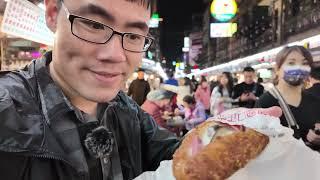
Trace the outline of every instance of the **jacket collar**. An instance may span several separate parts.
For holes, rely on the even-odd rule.
[[[43,114],[44,114],[46,121],[49,125],[52,119],[61,113],[65,113],[70,111],[74,111],[74,107],[72,106],[70,102],[63,93],[61,89],[55,84],[49,73],[49,65],[52,60],[52,52],[47,52],[42,59],[34,61],[35,71],[35,76],[37,83],[37,88],[39,95],[39,100],[41,101]]]

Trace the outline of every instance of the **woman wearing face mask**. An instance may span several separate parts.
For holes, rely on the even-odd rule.
[[[320,137],[317,133],[316,129],[320,128],[320,112],[317,107],[320,107],[320,102],[316,100],[309,95],[303,92],[303,86],[305,81],[308,77],[312,66],[313,60],[312,56],[308,50],[301,46],[293,46],[291,47],[286,47],[280,52],[278,54],[276,58],[276,72],[277,76],[276,81],[276,88],[279,92],[283,98],[285,102],[291,111],[293,116],[297,122],[299,129],[295,131],[295,137],[300,137],[311,147],[315,149],[320,149]],[[269,92],[264,93],[256,103],[256,107],[268,108],[274,106],[279,106],[278,100]],[[289,126],[283,114],[281,118],[281,124],[285,126]]]
[[[204,106],[207,114],[208,116],[210,113],[210,99],[211,91],[208,83],[206,79],[203,77],[195,93],[195,98],[197,102],[201,102]]]
[[[214,88],[211,95],[210,103],[211,105],[210,110],[211,114],[215,116],[218,115],[224,111],[232,108],[232,103],[233,99],[230,97],[232,97],[233,85],[233,79],[230,72],[223,72],[219,81],[219,85]]]

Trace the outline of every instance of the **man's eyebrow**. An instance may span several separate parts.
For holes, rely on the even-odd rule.
[[[126,23],[126,24],[125,26],[129,28],[137,28],[142,30],[143,31],[147,31],[149,29],[148,25],[144,22],[136,21],[138,22],[130,22]]]
[[[290,58],[287,60],[296,61],[296,58]]]
[[[110,13],[104,9],[98,6],[91,3],[90,3],[87,5],[83,6],[76,10],[74,11],[80,15],[85,15],[92,14],[101,16],[106,19],[113,22],[115,21],[115,17]],[[128,22],[126,25],[126,27],[133,28],[131,27],[140,29],[144,31],[147,31],[149,28],[147,24],[148,23],[138,21],[136,22]]]
[[[110,13],[104,9],[96,5],[89,3],[90,4],[81,7],[74,11],[80,15],[86,15],[91,14],[101,16],[106,19],[108,19],[108,20],[113,22],[115,21],[115,17]]]

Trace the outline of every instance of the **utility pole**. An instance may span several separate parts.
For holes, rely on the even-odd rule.
[[[0,39],[0,51],[1,55],[0,64],[0,70],[1,72],[3,61],[4,63],[4,43],[2,39]]]
[[[280,11],[278,13],[279,16],[278,21],[278,28],[277,37],[278,35],[277,41],[277,45],[279,46],[283,43],[284,37],[283,38],[284,34],[284,22],[283,24],[285,16],[283,11],[284,9],[284,0],[277,0],[280,1]]]

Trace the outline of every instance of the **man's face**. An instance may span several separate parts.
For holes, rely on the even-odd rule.
[[[254,83],[255,73],[253,72],[244,72],[244,80],[246,84],[250,84]]]
[[[143,71],[139,71],[138,74],[138,79],[144,79],[144,72]]]
[[[123,84],[139,64],[142,58],[142,53],[135,53],[124,50],[122,46],[122,40],[121,36],[115,34],[106,44],[94,44],[80,39],[73,35],[71,31],[71,23],[67,18],[67,14],[62,7],[59,11],[55,0],[46,0],[46,18],[47,24],[51,30],[55,32],[55,42],[53,52],[53,59],[50,68],[51,74],[54,74],[54,78],[66,93],[70,96],[80,97],[93,102],[106,102],[112,100],[117,94]],[[150,16],[150,10],[137,2],[132,2],[124,0],[64,0],[65,7],[69,10],[70,14],[72,14],[96,21],[111,27],[116,31],[134,33],[147,36],[148,30],[147,22],[148,23]]]

